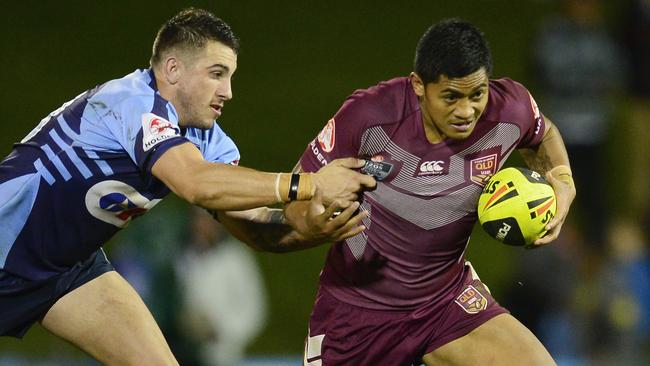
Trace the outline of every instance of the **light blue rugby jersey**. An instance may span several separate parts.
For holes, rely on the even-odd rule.
[[[171,191],[151,174],[151,166],[169,148],[189,141],[198,147],[207,161],[236,164],[240,157],[236,145],[216,124],[209,130],[179,128],[177,115],[173,106],[159,95],[151,70],[137,70],[123,78],[110,81],[78,96],[44,118],[36,128],[19,143],[15,144],[11,154],[0,163],[0,269],[30,279],[43,279],[65,270],[75,263],[86,258],[134,218],[145,213]]]

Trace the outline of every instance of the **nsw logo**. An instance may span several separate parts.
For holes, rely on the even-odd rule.
[[[172,124],[172,123],[165,119],[152,113],[144,113],[141,118],[143,135],[143,150],[147,151],[159,143],[169,138],[180,135],[179,129]]]

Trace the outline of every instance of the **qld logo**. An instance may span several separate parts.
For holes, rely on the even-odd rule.
[[[142,215],[158,203],[161,199],[156,199],[150,200],[139,193],[136,189],[125,183],[113,180],[98,183],[91,187],[86,194],[85,199],[86,207],[92,216],[102,221],[113,225],[122,228],[126,227],[132,219]]]
[[[487,308],[488,302],[487,298],[472,285],[468,285],[459,296],[455,299],[455,303],[459,305],[464,311],[470,314],[475,314]]]
[[[495,154],[485,156],[476,158],[470,161],[470,179],[475,183],[481,186],[485,186],[490,177],[496,172],[497,168],[497,155]]]

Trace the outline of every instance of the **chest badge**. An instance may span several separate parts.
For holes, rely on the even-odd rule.
[[[470,179],[475,183],[483,187],[487,182],[490,176],[496,173],[497,167],[497,155],[495,154],[485,156],[476,158],[470,161]]]

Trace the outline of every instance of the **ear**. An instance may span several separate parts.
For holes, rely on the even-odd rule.
[[[180,61],[177,57],[170,56],[163,61],[163,70],[164,76],[167,82],[172,85],[176,84],[180,78],[182,70],[182,65]]]
[[[409,75],[412,85],[414,91],[417,96],[420,97],[424,96],[425,92],[425,89],[423,81],[419,75],[412,71]]]

